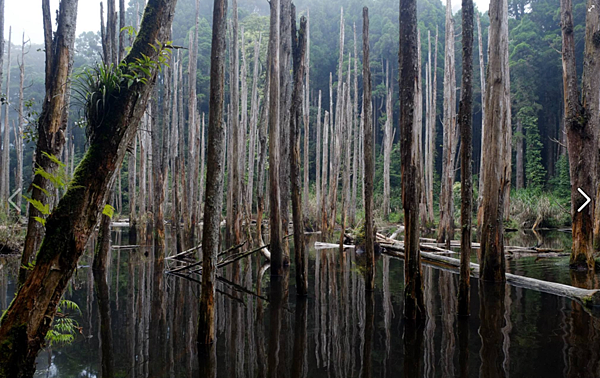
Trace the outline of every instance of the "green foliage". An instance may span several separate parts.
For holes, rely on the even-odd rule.
[[[52,327],[48,332],[46,336],[46,340],[48,347],[59,346],[63,346],[73,342],[77,333],[80,329],[78,322],[74,319],[72,317],[69,311],[81,314],[79,306],[74,302],[64,299],[62,299],[59,303]]]
[[[527,106],[520,109],[517,116],[522,122],[525,132],[526,153],[525,154],[525,172],[527,187],[535,189],[539,189],[543,188],[546,178],[546,170],[542,162],[542,151],[543,145],[541,141],[538,125],[538,119],[532,107]]]
[[[511,219],[515,221],[519,229],[530,229],[535,225],[538,227],[556,227],[568,225],[570,221],[570,213],[569,208],[562,205],[558,199],[552,194],[539,189],[528,188],[511,192],[510,214]]]
[[[107,216],[112,219],[113,215],[114,217],[115,208],[112,206],[108,204],[106,204],[103,210],[102,214]]]
[[[565,154],[560,156],[555,166],[555,175],[550,180],[550,185],[553,189],[554,195],[562,201],[566,202],[570,201],[571,188],[570,179],[569,163],[567,154]]]

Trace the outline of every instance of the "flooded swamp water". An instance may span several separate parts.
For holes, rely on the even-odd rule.
[[[293,265],[288,276],[271,279],[269,267],[257,253],[219,271],[216,324],[216,377],[600,377],[600,318],[572,300],[512,286],[480,284],[476,279],[472,280],[471,316],[467,319],[456,317],[457,274],[424,265],[427,320],[419,324],[403,320],[404,265],[402,260],[383,255],[376,260],[376,290],[371,294],[365,293],[360,256],[350,249],[341,255],[337,249],[315,250],[314,243],[321,240],[320,234],[309,237],[309,295],[307,299],[296,298]],[[197,273],[191,280],[164,274],[165,269],[174,269],[178,263],[172,260],[156,261],[151,248],[112,250],[106,280],[93,276],[91,252],[85,254],[65,296],[79,305],[81,313],[73,315],[81,329],[71,344],[47,348],[38,359],[38,377],[102,377],[103,367],[114,366],[114,377],[200,377],[199,367],[207,356],[198,356],[196,337],[200,288]],[[599,288],[598,275],[580,277],[568,270],[568,257],[543,258],[524,257],[508,259],[507,268],[511,273],[589,288]],[[0,311],[7,307],[14,294],[18,262],[13,258],[0,259]],[[568,234],[555,233],[543,236],[544,247],[561,248],[570,244]],[[541,242],[534,235],[509,233],[506,244],[531,246]],[[126,230],[113,230],[113,245],[126,245]]]

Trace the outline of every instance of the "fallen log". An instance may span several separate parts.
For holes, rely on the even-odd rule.
[[[314,248],[318,250],[325,249],[339,249],[340,245],[341,244],[335,243],[334,243],[315,242]],[[355,246],[353,245],[348,245],[344,244],[343,247],[346,248],[355,248]]]
[[[140,247],[140,245],[112,245],[111,248],[114,249],[135,249]]]
[[[506,278],[507,283],[515,286],[573,299],[585,306],[590,308],[600,306],[600,289],[593,290],[583,289],[563,284],[545,281],[513,274],[507,273]],[[458,272],[460,265],[460,260],[448,257],[425,252],[421,252],[421,256],[424,262],[428,262],[432,265],[440,265],[449,268],[454,268]],[[391,244],[381,245],[386,249],[382,252],[391,256],[404,259],[404,248]],[[470,263],[472,277],[479,278],[479,265],[474,263]]]

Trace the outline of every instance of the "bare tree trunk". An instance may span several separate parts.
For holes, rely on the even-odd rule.
[[[112,110],[100,125],[95,122],[89,126],[95,131],[90,138],[90,146],[74,177],[74,181],[48,220],[45,239],[37,255],[35,266],[3,317],[0,327],[0,375],[14,377],[32,377],[35,370],[35,361],[52,323],[58,303],[68,285],[91,234],[95,227],[107,197],[108,189],[115,178],[115,172],[123,159],[126,148],[133,138],[139,121],[143,113],[158,71],[152,68],[150,75],[146,76],[149,84],[135,83],[129,88],[125,86],[111,96],[106,106]],[[149,0],[141,30],[126,61],[127,66],[144,55],[153,60],[157,59],[160,49],[155,49],[153,44],[157,41],[162,44],[166,39],[167,31],[170,27],[176,1]],[[59,16],[59,30],[63,31],[66,13],[75,13],[77,2],[70,3],[63,1],[60,6],[63,13]],[[65,64],[56,67],[68,72],[68,59]],[[55,113],[60,121],[63,111]],[[63,37],[58,32],[58,41]],[[71,28],[76,24],[69,22]]]
[[[323,157],[322,174],[322,178],[321,185],[322,183],[321,196],[320,203],[322,224],[321,229],[324,231],[328,229],[327,218],[328,220],[327,213],[328,208],[327,201],[327,189],[329,166],[328,156],[329,148],[329,141],[328,139],[329,133],[330,115],[328,111],[325,111],[325,115],[324,119],[323,130],[324,135],[323,138]]]
[[[220,225],[223,202],[223,181],[224,177],[221,159],[224,149],[225,135],[223,123],[223,108],[225,87],[224,82],[226,20],[227,10],[227,0],[215,0],[214,4],[211,61],[211,70],[209,116],[207,151],[207,166],[206,197],[204,210],[203,245],[202,243],[203,263],[202,286],[199,313],[198,335],[199,353],[201,353],[203,346],[207,346],[215,342],[216,333],[214,328],[215,320],[216,263],[220,244]]]
[[[176,249],[178,254],[183,250],[182,241],[181,218],[180,180],[181,170],[179,146],[183,148],[180,142],[181,138],[179,134],[182,132],[180,125],[183,121],[180,112],[182,96],[181,94],[182,90],[179,85],[182,83],[182,63],[179,51],[178,50],[177,59],[175,63],[173,97],[173,119],[172,126],[173,130],[172,135],[172,159],[173,173],[172,177],[173,195],[173,226],[175,227]]]
[[[384,182],[383,187],[383,213],[384,219],[389,221],[390,207],[390,174],[391,152],[393,146],[392,123],[392,95],[389,83],[389,62],[387,63],[386,82],[386,122],[384,128],[383,148],[384,162],[384,167],[383,178]]]
[[[5,45],[4,26],[4,16],[5,4],[4,6],[5,0],[0,0],[0,93],[2,93],[1,89],[2,85],[2,78],[4,63],[4,53],[5,53],[4,49]],[[3,175],[2,171],[0,171],[0,199],[2,193],[1,182]],[[0,121],[1,119],[1,111],[2,107],[0,105]],[[2,162],[1,157],[2,157],[0,154],[0,163]],[[43,6],[46,6],[46,3],[44,1]],[[50,36],[50,42],[51,40],[51,34]],[[49,8],[48,12],[49,13]]]
[[[316,167],[315,171],[316,185],[316,200],[317,210],[315,216],[315,220],[319,219],[321,212],[321,205],[322,207],[321,198],[321,174],[322,176],[321,167],[321,163],[322,155],[321,157],[322,130],[322,120],[321,116],[322,106],[322,93],[319,89],[318,102],[317,114],[316,137],[316,146],[315,163]]]
[[[205,115],[203,112],[202,116],[201,133],[200,156],[201,161],[200,170],[199,197],[198,195],[199,201],[199,217],[203,217],[202,209],[202,205],[204,202],[204,193],[205,171],[205,133],[206,135],[205,128]]]
[[[68,113],[68,87],[67,83],[72,69],[72,61],[75,38],[75,29],[78,0],[62,0],[60,4],[57,27],[54,40],[52,38],[52,24],[48,0],[43,0],[43,5],[46,63],[46,93],[38,123],[38,130],[39,136],[36,147],[35,158],[35,164],[47,172],[53,172],[57,167],[46,154],[59,156],[65,141],[64,134],[67,125]],[[40,247],[44,232],[42,224],[36,220],[36,217],[45,217],[30,203],[27,231],[21,262],[21,266],[28,266]],[[48,196],[44,193],[52,190],[50,182],[41,175],[35,175],[31,191],[31,198],[44,204],[48,203]],[[19,284],[23,284],[28,274],[28,270],[23,268],[19,273]]]
[[[420,31],[417,34],[417,69],[418,79],[415,84],[415,126],[416,135],[417,161],[416,160],[418,186],[420,186],[419,203],[419,215],[424,226],[426,223],[426,193],[423,192],[425,185],[424,177],[423,152],[423,112],[422,89],[422,80],[421,75],[422,69],[421,60],[421,40]]]
[[[258,169],[257,186],[257,216],[256,220],[257,228],[257,233],[259,244],[263,245],[264,241],[262,235],[262,221],[265,208],[265,168],[267,157],[267,148],[268,144],[267,137],[267,131],[270,120],[269,112],[270,104],[270,67],[268,67],[266,74],[266,78],[263,95],[264,101],[263,107],[261,112],[260,125],[258,132],[258,141],[259,145],[257,171]],[[273,45],[269,43],[267,59],[269,65],[274,52],[272,49]],[[263,248],[262,252],[265,256],[265,251]]]
[[[290,114],[292,91],[292,66],[291,23],[291,0],[280,0],[280,25],[280,34],[279,41],[280,45],[279,62],[280,66],[279,70],[280,80],[280,107],[279,111],[280,127],[280,155],[285,157],[289,156],[290,147],[289,143],[290,139]],[[288,233],[288,229],[290,218],[289,204],[290,202],[290,177],[289,164],[283,164],[279,166],[280,183],[280,199],[282,231],[284,235]],[[283,237],[282,242],[285,264],[289,264],[289,254],[288,239]]]
[[[358,115],[358,99],[359,95],[358,88],[358,53],[356,27],[355,22],[353,26],[354,44],[354,91],[353,114],[353,122],[352,126],[354,130],[354,135],[353,142],[354,144],[352,170],[352,191],[350,205],[351,203],[350,212],[350,221],[351,225],[355,225],[358,179],[358,169],[359,159],[359,145],[362,131],[359,126]]]
[[[303,205],[305,209],[308,209],[309,197],[309,169],[310,171],[309,158],[310,114],[310,12],[307,8],[306,39],[306,45],[307,43],[306,52],[305,75],[304,104],[303,110],[304,128],[304,192]],[[295,20],[291,21],[295,23]]]
[[[240,142],[240,155],[238,156],[240,176],[240,188],[239,209],[242,214],[247,209],[244,205],[246,186],[243,179],[245,175],[246,160],[250,161],[250,157],[246,157],[246,141],[248,137],[248,114],[247,107],[248,97],[247,78],[248,74],[245,47],[246,46],[245,37],[244,26],[241,27],[241,56],[242,62],[240,78],[241,107],[240,112],[241,113],[240,118],[239,138]],[[240,227],[242,222],[240,214]],[[250,217],[247,213],[245,217]]]
[[[458,299],[458,314],[467,317],[470,313],[470,266],[471,244],[472,212],[472,202],[473,198],[472,183],[472,118],[473,114],[472,95],[473,57],[473,15],[474,11],[473,0],[462,0],[462,44],[463,48],[462,61],[462,69],[461,98],[459,110],[459,117],[461,140],[461,248],[460,277]]]
[[[252,208],[254,188],[255,160],[257,140],[257,135],[260,100],[258,93],[259,69],[260,62],[259,64],[260,47],[262,39],[262,35],[259,35],[259,38],[255,41],[254,50],[253,83],[252,87],[251,100],[250,132],[249,143],[248,170],[248,182],[246,198],[247,214],[249,220],[252,215]]]
[[[290,133],[290,164],[292,195],[292,202],[295,260],[296,282],[297,294],[301,296],[306,296],[308,292],[308,255],[305,248],[304,231],[304,222],[302,204],[302,200],[300,192],[300,123],[303,101],[302,102],[303,78],[305,72],[307,44],[307,21],[305,17],[301,17],[299,33],[296,30],[295,6],[292,4],[291,13],[293,56],[294,78],[294,88],[292,98]]]
[[[2,171],[1,194],[2,203],[5,208],[8,204],[8,199],[10,195],[10,158],[9,154],[10,144],[10,131],[9,118],[8,114],[10,109],[9,105],[10,97],[10,70],[12,61],[11,60],[11,50],[12,28],[9,26],[8,50],[7,59],[6,90],[6,102],[4,108],[4,124],[3,133],[2,156]]]
[[[433,224],[434,220],[433,197],[433,188],[434,182],[433,175],[435,168],[436,142],[437,116],[437,75],[438,45],[438,39],[439,35],[437,25],[436,28],[434,60],[432,78],[430,76],[431,84],[431,97],[430,101],[431,105],[430,120],[430,130],[429,153],[430,157],[428,169],[428,173],[431,190],[427,193],[429,197],[428,201],[430,205],[429,208],[429,221]]]
[[[600,52],[598,45],[598,2],[589,0],[586,21],[586,31],[582,101],[578,87],[575,52],[574,29],[572,14],[572,0],[561,0],[561,17],[563,46],[562,50],[565,117],[571,181],[571,206],[573,242],[570,260],[570,266],[575,269],[582,270],[593,270],[595,265],[593,254],[593,235],[594,227],[597,223],[594,219],[594,202],[580,211],[585,199],[578,192],[579,188],[589,195],[597,191],[598,143],[598,119],[592,114],[598,114],[598,93],[592,93],[598,89],[598,56]]]
[[[423,287],[423,277],[419,249],[419,213],[418,206],[420,197],[419,192],[417,165],[416,128],[414,124],[415,98],[416,81],[420,79],[417,70],[417,13],[416,0],[400,0],[400,51],[399,56],[400,82],[400,101],[402,105],[400,115],[400,125],[401,135],[403,203],[405,215],[405,271],[404,318],[409,319],[426,318]]]
[[[199,15],[199,0],[196,0],[196,4],[195,25],[193,33],[190,31],[190,42],[191,48],[189,53],[188,70],[189,93],[188,94],[188,131],[189,155],[188,198],[187,202],[190,210],[188,219],[186,219],[186,238],[189,242],[193,242],[196,232],[196,227],[198,223],[198,199],[196,190],[198,185],[198,162],[199,152],[196,146],[197,134],[197,130],[199,122],[197,118],[197,97],[196,82],[197,70]]]
[[[515,144],[516,154],[516,189],[518,190],[524,188],[524,142],[523,129],[522,124],[520,119],[517,119],[516,134],[515,138],[516,146]]]
[[[280,47],[279,37],[280,35],[280,13],[279,0],[272,0],[270,4],[271,10],[270,28],[269,49],[271,53],[269,64],[270,74],[269,105],[269,172],[270,200],[270,233],[271,265],[271,275],[279,276],[283,274],[287,263],[283,246],[281,222],[282,224],[280,190],[284,190],[280,186],[280,156],[281,151],[279,141],[285,139],[280,133],[280,73],[279,75],[280,65],[279,59]]]
[[[483,186],[485,193],[482,203],[482,227],[480,261],[481,259],[481,280],[500,282],[505,281],[504,236],[504,210],[505,190],[510,184],[510,167],[502,157],[506,156],[506,149],[510,150],[512,146],[506,144],[506,134],[511,134],[510,119],[510,79],[508,75],[508,12],[507,0],[490,3],[490,16],[489,61],[485,102],[486,112],[484,145],[487,150],[486,156],[499,158],[485,159],[483,173]]]
[[[482,206],[483,195],[485,189],[483,183],[483,168],[486,158],[486,149],[484,143],[486,126],[485,128],[486,112],[485,100],[486,96],[486,85],[485,68],[483,47],[482,40],[482,31],[479,12],[477,12],[478,41],[479,61],[480,66],[481,96],[482,115],[481,136],[481,147],[480,160],[479,173],[478,196],[478,200],[477,204],[478,208],[477,219],[477,223],[479,228],[481,227],[483,219],[482,218],[483,213]]]
[[[367,260],[365,274],[365,290],[370,292],[374,290],[374,254],[375,232],[373,212],[373,186],[374,172],[373,149],[373,125],[371,121],[371,101],[372,87],[369,54],[369,21],[368,8],[364,6],[363,11],[363,106],[364,116],[362,117],[364,121],[364,165],[365,169],[364,180],[365,193],[364,197],[365,215],[365,254]]]
[[[23,178],[23,139],[24,117],[24,89],[25,67],[25,36],[23,32],[21,61],[19,65],[20,73],[19,96],[19,104],[18,127],[16,131],[15,142],[17,161],[16,186],[16,190],[18,193],[15,202],[18,208],[18,216],[21,212],[22,202]],[[0,6],[0,12],[2,12],[1,4]],[[65,163],[69,163],[67,158]]]
[[[454,37],[454,21],[452,17],[452,9],[451,0],[447,0],[446,5],[446,32],[444,82],[444,123],[443,156],[440,202],[440,221],[438,235],[438,243],[445,243],[449,249],[449,242],[454,238],[454,225],[453,186],[455,178],[455,167],[454,160],[457,143],[456,128],[456,95],[455,62]]]

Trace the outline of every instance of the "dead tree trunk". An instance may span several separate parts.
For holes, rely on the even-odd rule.
[[[11,46],[12,28],[9,27],[8,49],[7,60],[6,91],[6,100],[4,108],[4,125],[2,149],[2,170],[1,193],[2,205],[6,208],[10,194],[10,158],[9,154],[10,144],[10,136],[9,113],[10,108],[9,104],[10,98],[10,82],[11,74],[10,76],[11,60]]]
[[[196,148],[197,132],[199,121],[197,118],[197,95],[196,84],[197,68],[198,46],[199,12],[199,0],[196,0],[196,4],[195,25],[193,33],[190,33],[190,46],[188,66],[188,81],[189,85],[188,102],[188,130],[189,156],[188,197],[187,201],[189,210],[189,216],[186,220],[186,241],[193,242],[195,235],[198,222],[198,202],[197,191],[199,170],[198,167],[198,161],[199,153]]]
[[[483,222],[482,215],[483,215],[482,206],[483,195],[485,189],[483,183],[483,168],[486,157],[486,149],[484,143],[486,126],[485,128],[486,112],[485,100],[486,96],[486,85],[485,68],[483,47],[482,40],[482,31],[479,12],[477,12],[478,42],[480,72],[482,117],[481,134],[481,147],[480,158],[479,173],[478,194],[478,198],[477,207],[478,205],[477,222],[479,230]]]
[[[516,132],[515,138],[516,162],[516,189],[518,190],[524,188],[524,142],[523,129],[522,124],[520,119],[517,119]]]
[[[484,147],[487,149],[486,154],[491,159],[485,159],[483,168],[483,186],[485,193],[482,203],[481,259],[481,278],[486,281],[505,281],[504,235],[504,204],[506,187],[510,185],[510,168],[502,157],[506,156],[506,149],[510,150],[512,146],[506,144],[506,133],[511,134],[510,119],[510,83],[507,75],[508,69],[508,23],[507,0],[490,3],[489,56],[485,103],[486,111]]]
[[[308,255],[305,247],[304,232],[303,204],[300,192],[301,188],[300,175],[300,123],[303,101],[302,102],[303,77],[305,74],[307,43],[307,21],[305,17],[301,17],[299,33],[296,30],[295,7],[293,4],[291,9],[292,35],[294,78],[294,88],[292,98],[290,133],[290,164],[292,195],[292,202],[295,260],[296,282],[297,294],[301,296],[306,296],[308,292]]]
[[[285,157],[289,156],[290,147],[289,143],[290,139],[290,115],[292,91],[292,81],[291,28],[291,10],[292,0],[279,0],[280,7],[279,40],[279,62],[280,88],[279,99],[280,103],[279,107],[280,135],[279,152],[280,156]],[[280,164],[279,169],[280,205],[280,213],[283,235],[288,234],[288,229],[290,217],[289,205],[290,203],[290,168],[289,164]],[[288,243],[288,238],[283,238],[282,243],[284,264],[288,265],[290,261]]]
[[[386,92],[387,96],[386,103],[386,120],[384,128],[383,149],[384,166],[383,177],[383,215],[385,220],[389,220],[390,208],[390,175],[391,151],[393,146],[392,123],[392,94],[389,82],[389,62],[387,63],[386,84]]]
[[[18,126],[15,137],[15,147],[17,158],[16,189],[17,193],[18,193],[15,202],[18,209],[18,216],[21,212],[22,202],[23,178],[23,140],[24,116],[24,90],[25,68],[25,46],[26,42],[24,38],[24,34],[23,32],[21,61],[19,64],[20,73],[19,96],[19,105]],[[68,157],[64,163],[68,165]],[[2,12],[1,7],[0,12]]]
[[[327,188],[329,168],[328,153],[330,148],[328,139],[329,133],[330,116],[328,111],[325,111],[324,121],[323,126],[323,154],[322,177],[321,184],[322,184],[320,204],[321,212],[321,228],[324,232],[328,229],[327,220],[328,219],[327,214],[328,207],[327,204]]]
[[[422,266],[419,250],[419,185],[417,167],[416,125],[414,125],[415,95],[416,81],[420,79],[417,70],[417,13],[416,0],[400,0],[400,51],[399,55],[400,83],[400,101],[402,105],[400,115],[401,147],[402,159],[402,182],[403,204],[405,216],[405,274],[404,315],[406,319],[424,318],[426,314],[424,299]]]
[[[263,107],[261,112],[260,125],[258,132],[259,153],[257,167],[258,173],[257,182],[257,216],[256,220],[257,228],[257,236],[260,244],[263,245],[264,241],[262,235],[262,221],[265,208],[265,176],[266,178],[265,168],[267,157],[267,147],[269,142],[267,140],[267,130],[269,126],[270,118],[270,67],[268,67],[266,73],[266,77],[263,94],[264,102]],[[267,59],[268,65],[271,60],[274,52],[269,41],[268,48]]]
[[[364,142],[364,184],[365,192],[364,196],[365,216],[365,254],[367,260],[365,274],[365,291],[374,291],[374,251],[375,235],[376,231],[374,226],[373,207],[373,186],[374,172],[373,149],[373,125],[371,121],[371,101],[372,87],[369,54],[370,49],[369,42],[369,21],[368,8],[364,6],[363,11],[363,98]]]
[[[30,377],[34,375],[36,358],[42,346],[55,314],[57,306],[77,266],[78,261],[95,227],[107,197],[108,189],[115,178],[115,173],[123,159],[127,147],[134,137],[137,125],[145,109],[157,73],[157,69],[151,69],[151,75],[145,77],[150,84],[134,83],[130,88],[125,84],[117,91],[111,93],[102,109],[111,109],[110,113],[102,111],[100,119],[90,119],[90,146],[84,158],[78,167],[72,184],[47,221],[46,236],[38,253],[35,266],[3,317],[0,327],[0,376],[21,377]],[[147,6],[141,29],[131,51],[125,60],[127,66],[144,56],[157,61],[171,23],[176,1],[150,0]],[[73,28],[77,2],[62,1],[59,19],[59,31],[65,32],[65,19],[70,19],[69,27]],[[68,58],[63,65],[56,66],[67,73],[68,69]],[[68,56],[67,51],[53,56],[57,58],[63,54]],[[61,40],[63,34],[59,32],[56,39]],[[54,113],[61,119],[63,112]],[[51,116],[48,120],[54,122],[56,118]],[[158,49],[153,44],[161,43]],[[137,74],[129,70],[128,74]],[[96,104],[87,104],[93,108]]]
[[[473,53],[473,15],[474,11],[473,0],[462,0],[462,44],[463,48],[462,61],[462,69],[461,98],[459,110],[459,118],[461,141],[461,248],[460,277],[458,297],[458,314],[464,316],[470,315],[470,266],[471,244],[472,209],[473,194],[472,189],[472,121],[473,110],[472,99]]]
[[[443,158],[441,183],[440,206],[440,221],[438,235],[438,243],[447,243],[448,248],[450,242],[454,236],[454,226],[453,185],[455,177],[455,153],[457,145],[456,126],[456,94],[454,32],[454,21],[452,17],[452,8],[451,1],[447,0],[446,5],[446,38],[445,51],[444,88],[444,117]]]
[[[248,100],[247,77],[247,65],[245,49],[246,48],[244,27],[242,25],[241,32],[241,58],[242,62],[240,74],[240,92],[241,96],[240,121],[239,136],[240,144],[240,154],[238,157],[238,163],[240,174],[240,192],[239,196],[240,222],[240,227],[241,229],[242,215],[246,209],[244,205],[246,186],[243,178],[247,172],[245,169],[247,160],[251,159],[245,155],[247,151],[246,147],[248,135],[248,117],[247,104]]]
[[[214,327],[215,319],[216,265],[220,242],[220,226],[223,201],[223,186],[224,174],[221,159],[224,152],[225,132],[223,122],[223,108],[225,87],[224,78],[227,4],[226,0],[214,0],[211,60],[211,70],[209,116],[207,147],[207,166],[206,195],[204,211],[204,222],[202,244],[203,265],[202,286],[199,311],[198,340],[198,345],[208,345],[215,342],[216,333]]]
[[[360,135],[362,131],[359,126],[358,115],[358,62],[356,24],[353,25],[354,43],[354,91],[353,114],[353,122],[352,126],[354,130],[354,135],[353,142],[354,144],[352,170],[352,191],[350,205],[350,221],[351,225],[355,225],[358,178],[358,172],[359,156]]]
[[[262,39],[262,35],[259,35],[259,38],[255,41],[254,50],[253,83],[252,87],[251,100],[250,132],[249,143],[248,170],[248,181],[246,197],[246,203],[248,220],[251,219],[254,188],[255,161],[257,138],[259,115],[260,99],[258,93],[260,47]]]
[[[315,171],[316,187],[316,200],[317,210],[315,216],[315,220],[319,219],[321,212],[321,174],[322,176],[321,167],[321,152],[322,124],[321,120],[322,102],[322,93],[319,89],[317,111],[316,138],[316,146],[315,163],[316,167]]]
[[[280,190],[284,190],[280,186],[280,156],[281,151],[279,141],[285,139],[280,133],[280,77],[279,73],[280,65],[279,59],[280,45],[279,41],[280,31],[280,14],[279,0],[271,0],[270,5],[271,9],[270,28],[269,49],[271,53],[269,64],[270,73],[269,114],[269,175],[270,197],[270,232],[271,274],[277,276],[282,275],[287,264],[286,258],[282,242],[281,213],[281,205]]]
[[[309,10],[307,10],[306,23],[306,52],[305,75],[304,105],[303,109],[304,131],[304,192],[303,205],[305,209],[308,209],[309,197],[309,151],[310,121],[310,21]],[[291,21],[295,23],[295,20]],[[295,38],[294,34],[293,38]]]
[[[438,28],[436,27],[434,59],[432,74],[430,76],[430,97],[429,128],[429,159],[427,168],[427,172],[429,184],[428,197],[428,218],[430,223],[433,224],[434,220],[433,197],[433,175],[435,167],[436,143],[437,110],[437,69],[438,47]]]
[[[583,92],[581,101],[577,78],[575,51],[574,30],[572,15],[572,0],[561,0],[561,17],[563,46],[562,48],[565,127],[567,135],[571,183],[571,206],[573,242],[570,260],[570,266],[575,269],[588,270],[593,269],[595,264],[593,256],[594,249],[593,242],[593,230],[596,225],[593,214],[595,202],[582,209],[585,199],[578,192],[579,188],[589,195],[597,191],[598,143],[598,93],[599,77],[599,64],[598,57],[600,53],[598,25],[599,21],[598,12],[598,2],[590,0],[586,20],[586,37],[583,79]]]
[[[54,40],[52,38],[52,24],[48,0],[43,0],[43,4],[46,65],[46,93],[38,123],[38,136],[35,155],[35,163],[37,167],[51,173],[56,169],[56,165],[46,154],[59,156],[65,141],[64,136],[68,117],[68,87],[67,83],[72,67],[72,61],[75,38],[75,30],[78,0],[62,0],[60,4],[57,28]],[[30,203],[27,231],[21,262],[21,266],[28,266],[40,247],[44,232],[42,224],[35,217],[45,217]],[[31,198],[44,204],[48,202],[47,193],[53,190],[51,183],[41,175],[35,175],[31,188]],[[28,274],[28,270],[20,268],[19,277],[19,283],[23,284]]]

